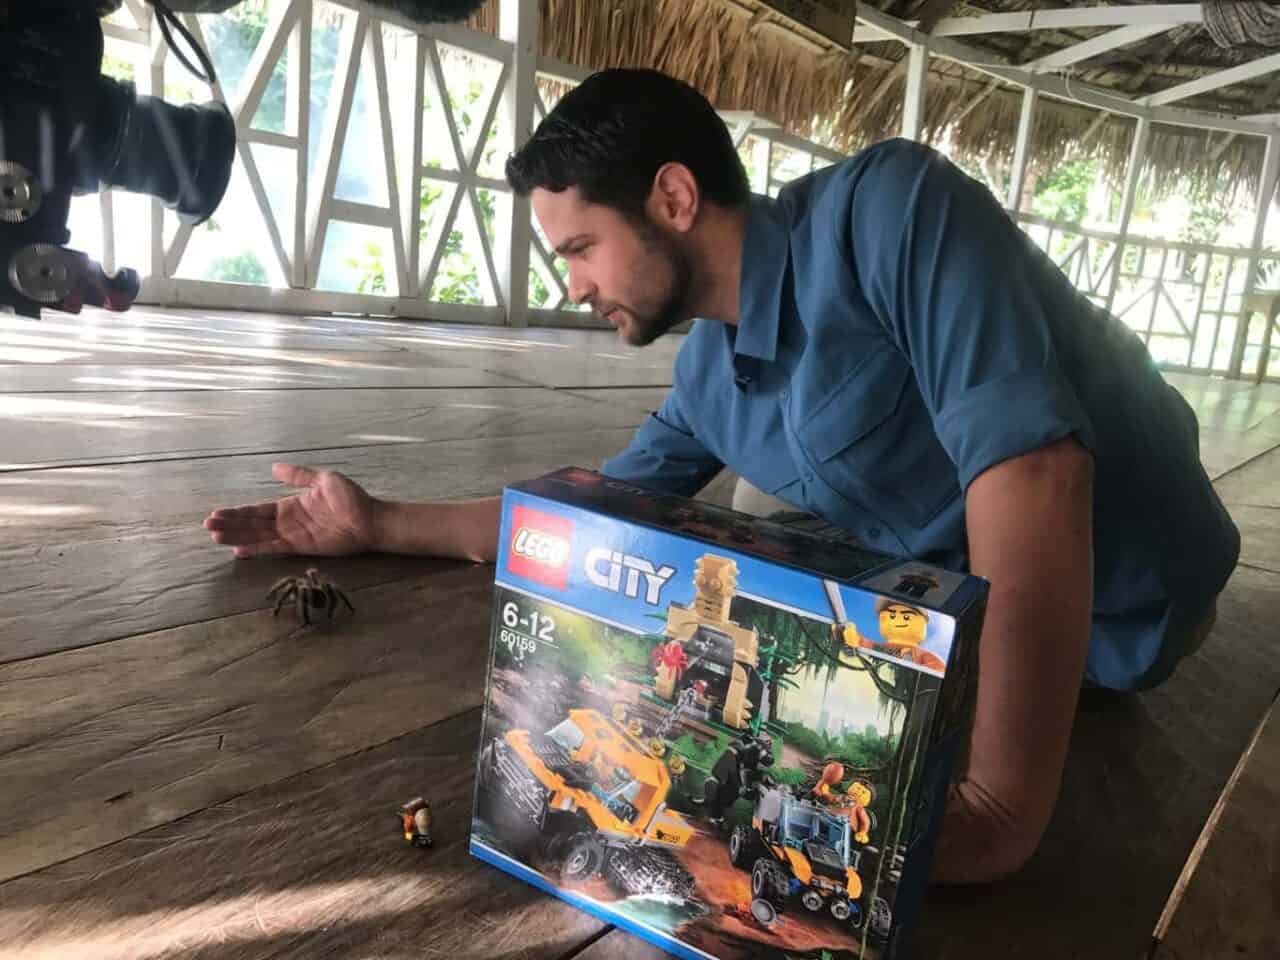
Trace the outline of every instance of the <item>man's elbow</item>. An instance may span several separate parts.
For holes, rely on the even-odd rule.
[[[993,798],[974,783],[965,780],[952,789],[944,817],[943,829],[932,874],[932,882],[939,884],[973,884],[993,882],[1014,875],[1024,867],[1038,848],[1052,815],[1053,802],[1028,804],[1016,812]]]

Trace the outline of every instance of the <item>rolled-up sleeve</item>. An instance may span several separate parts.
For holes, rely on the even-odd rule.
[[[1092,425],[1054,347],[1055,322],[1093,322],[1093,309],[1009,217],[988,190],[931,151],[908,141],[895,141],[869,153],[867,161],[849,171],[848,221],[841,226],[860,290],[895,343],[909,359],[941,444],[957,467],[962,490],[988,467],[1074,434],[1092,452],[1095,443]]]
[[[658,411],[650,415],[638,429],[630,444],[617,455],[607,460],[601,467],[602,473],[613,478],[684,496],[693,496],[722,469],[723,465],[696,437],[688,419],[682,411],[678,383],[669,393]]]

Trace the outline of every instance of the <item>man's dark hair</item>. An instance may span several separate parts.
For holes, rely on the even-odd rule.
[[[606,205],[632,216],[641,217],[659,167],[669,162],[679,162],[691,170],[705,199],[725,208],[743,205],[749,196],[748,178],[725,125],[701,92],[678,80],[654,70],[612,69],[593,74],[562,98],[529,139],[506,163],[506,178],[517,195],[527,196],[535,187],[557,192],[576,185],[587,202]]]

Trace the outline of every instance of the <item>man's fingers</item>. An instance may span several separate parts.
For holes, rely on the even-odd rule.
[[[310,486],[316,479],[319,471],[309,467],[284,463],[273,464],[272,470],[273,478],[282,483],[293,486],[304,487]]]
[[[224,508],[213,511],[205,521],[206,529],[215,529],[209,524],[226,521],[237,522],[266,520],[273,521],[278,513],[278,504],[274,502],[231,508]]]
[[[249,543],[235,546],[233,554],[237,557],[247,557],[294,552],[292,548],[283,540],[277,539],[258,543]]]
[[[277,531],[272,527],[231,526],[223,528],[210,530],[210,537],[216,544],[233,546],[272,541],[279,539]]]

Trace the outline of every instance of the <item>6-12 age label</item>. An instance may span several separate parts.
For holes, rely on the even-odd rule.
[[[502,591],[500,598],[498,639],[507,649],[512,661],[517,664],[521,664],[538,652],[539,646],[556,647],[556,622],[552,615],[543,611],[535,601],[521,595]]]

